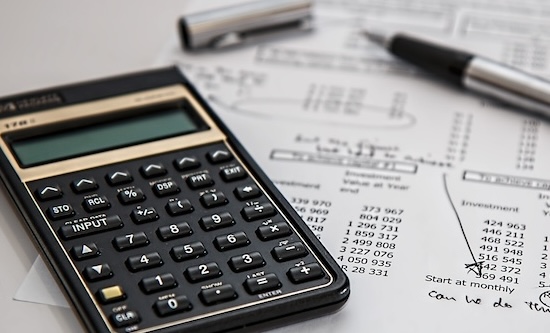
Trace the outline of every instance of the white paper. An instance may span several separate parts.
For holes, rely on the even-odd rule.
[[[342,311],[327,317],[280,329],[280,332],[310,331],[321,332],[547,332],[550,321],[550,273],[547,258],[550,242],[550,159],[544,144],[550,141],[549,122],[451,87],[395,59],[359,35],[362,28],[411,31],[436,41],[460,47],[550,78],[548,14],[550,9],[544,2],[435,1],[317,1],[315,32],[308,36],[290,38],[221,52],[183,53],[175,38],[160,55],[159,64],[178,64],[245,145],[349,275],[352,295]]]
[[[37,257],[27,275],[19,287],[14,296],[14,299],[20,301],[58,306],[68,308],[69,306],[67,302],[41,257]]]
[[[351,280],[351,296],[345,307],[335,314],[283,328],[279,332],[311,331],[322,332],[547,332],[550,321],[550,270],[547,257],[550,238],[550,159],[544,144],[550,141],[549,122],[453,88],[387,55],[385,51],[367,42],[359,33],[365,26],[413,32],[511,64],[542,76],[550,77],[550,52],[549,5],[542,1],[431,1],[319,0],[316,7],[316,31],[312,34],[219,52],[183,53],[175,36],[159,56],[159,64],[178,64],[283,192],[344,269]]]

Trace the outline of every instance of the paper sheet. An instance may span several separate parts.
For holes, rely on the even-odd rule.
[[[69,305],[63,295],[53,278],[41,257],[37,257],[27,275],[16,292],[14,299],[20,301],[58,306],[68,308]]]
[[[347,306],[336,314],[277,330],[281,332],[311,331],[320,332],[547,332],[550,321],[550,270],[548,257],[550,242],[550,160],[544,145],[550,141],[550,123],[448,86],[387,55],[385,51],[365,41],[359,33],[364,26],[409,31],[479,53],[550,78],[550,6],[542,1],[436,1],[318,0],[316,8],[316,31],[312,34],[216,53],[184,54],[174,36],[160,55],[158,64],[179,64],[245,145],[348,274],[352,290]]]
[[[351,298],[343,310],[331,316],[285,328],[278,331],[359,332],[547,332],[550,321],[550,269],[547,264],[550,242],[550,158],[543,147],[550,141],[550,123],[446,85],[393,58],[360,36],[363,27],[409,31],[484,55],[550,78],[548,21],[550,7],[541,1],[335,1],[317,1],[315,33],[228,51],[195,54],[183,53],[175,39],[160,55],[159,64],[179,64],[291,202],[351,278]]]

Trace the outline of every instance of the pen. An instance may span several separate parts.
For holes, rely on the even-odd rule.
[[[525,110],[543,114],[550,117],[550,81],[529,74],[501,63],[460,50],[438,45],[403,33],[387,34],[371,31],[363,31],[369,40],[384,47],[394,55],[446,80],[472,91],[493,97],[510,105],[517,106]]]

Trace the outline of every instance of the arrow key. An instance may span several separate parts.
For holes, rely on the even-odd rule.
[[[141,174],[146,178],[153,178],[159,176],[165,175],[167,172],[167,170],[162,163],[158,163],[154,164],[151,164],[142,166],[140,169]]]
[[[95,243],[85,243],[87,244],[78,245],[71,248],[71,255],[77,260],[81,260],[96,257],[100,255],[100,251]]]
[[[90,266],[86,267],[84,271],[84,275],[87,281],[92,282],[109,278],[113,276],[113,272],[108,264],[100,264],[98,265]]]
[[[191,156],[187,156],[174,160],[174,162],[173,162],[176,169],[180,171],[184,171],[198,168],[201,164],[197,157]]]
[[[240,200],[247,200],[253,198],[260,197],[261,193],[260,189],[254,184],[249,184],[251,185],[242,186],[235,188],[234,193],[236,197]]]
[[[116,185],[128,183],[133,181],[133,178],[131,174],[126,170],[122,170],[124,171],[118,171],[107,174],[106,177],[107,182],[111,185]]]
[[[94,190],[98,188],[98,185],[94,178],[82,178],[72,182],[71,185],[72,188],[75,193],[81,193],[90,191]]]
[[[39,189],[38,188],[35,192],[36,196],[42,201],[44,201],[62,197],[63,193],[59,186],[55,185],[52,185]]]
[[[207,158],[212,164],[216,164],[232,160],[233,156],[228,151],[223,149],[218,149],[220,150],[211,151],[206,154]]]

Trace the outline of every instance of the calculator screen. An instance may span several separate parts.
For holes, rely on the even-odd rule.
[[[205,128],[193,116],[189,114],[189,110],[180,108],[172,109],[158,110],[126,118],[97,123],[87,126],[82,126],[65,130],[52,131],[48,134],[17,139],[11,141],[11,147],[22,167],[29,167],[89,154],[133,145],[199,131]]]

